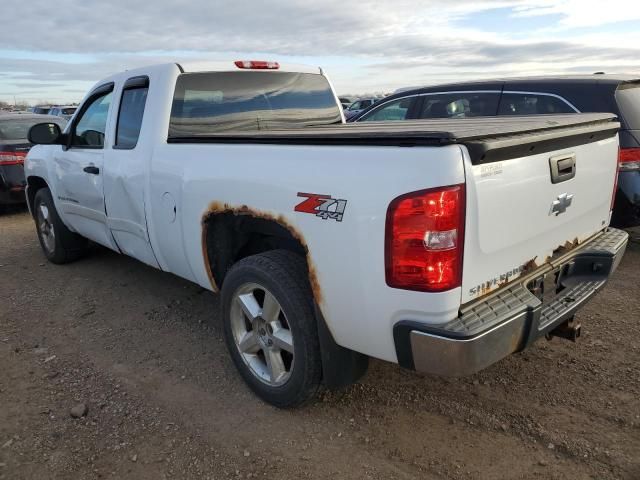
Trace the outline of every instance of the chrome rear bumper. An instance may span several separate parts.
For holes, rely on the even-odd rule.
[[[560,324],[568,320],[602,288],[621,260],[627,245],[628,233],[610,228],[590,240],[497,291],[462,307],[458,318],[437,327],[411,321],[401,321],[394,326],[394,339],[399,362],[402,366],[422,372],[450,376],[460,376],[474,373],[483,369],[514,352],[522,350]],[[546,302],[527,289],[531,282],[549,275],[558,275],[558,283],[564,288],[553,298]]]

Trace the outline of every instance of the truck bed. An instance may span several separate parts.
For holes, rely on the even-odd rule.
[[[353,123],[330,126],[251,131],[226,132],[218,134],[195,135],[186,137],[169,136],[168,143],[242,143],[271,144],[326,145],[434,146],[462,144],[468,148],[473,164],[486,163],[533,153],[541,153],[600,140],[614,135],[620,127],[615,115],[606,113],[579,114],[461,118],[457,119],[436,119],[393,122],[371,122]]]

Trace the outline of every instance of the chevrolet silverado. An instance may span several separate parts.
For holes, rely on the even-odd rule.
[[[44,255],[53,263],[71,262],[86,253],[88,240],[221,293],[223,332],[231,356],[243,379],[262,399],[280,407],[297,406],[312,398],[321,386],[339,387],[357,380],[365,372],[369,356],[437,375],[466,375],[482,369],[548,335],[576,339],[581,329],[573,314],[603,286],[623,256],[628,234],[608,227],[617,171],[619,124],[611,113],[346,124],[332,85],[321,69],[258,61],[205,64],[165,64],[124,72],[102,80],[89,92],[64,132],[54,122],[35,125],[29,133],[33,147],[25,163],[28,202]]]

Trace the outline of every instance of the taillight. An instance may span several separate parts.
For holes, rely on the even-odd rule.
[[[620,148],[618,161],[620,170],[622,171],[635,170],[640,170],[640,148]]]
[[[7,165],[20,165],[24,164],[24,160],[26,156],[27,152],[10,152],[0,151],[0,165],[6,166]]]
[[[413,192],[399,197],[393,200],[388,209],[386,221],[385,256],[386,281],[389,287],[430,292],[437,292],[451,289],[461,285],[464,236],[465,202],[465,186],[458,185]]]
[[[279,63],[277,62],[260,61],[246,60],[239,60],[234,62],[237,67],[243,69],[279,69]]]

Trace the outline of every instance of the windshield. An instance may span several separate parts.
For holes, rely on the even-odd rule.
[[[76,110],[75,106],[74,108],[65,108],[61,109],[62,113],[62,114],[67,115],[72,115]]]
[[[640,82],[631,83],[621,84],[618,88],[615,96],[622,116],[627,129],[640,130]]]
[[[39,123],[43,123],[43,120],[39,118],[35,119],[26,119],[23,118],[19,119],[13,119],[9,120],[5,119],[0,120],[0,140],[23,140],[27,143],[27,137],[30,127]]]
[[[215,134],[220,132],[263,130],[333,124],[342,122],[340,110],[329,84],[324,75],[278,72],[218,72],[182,74],[177,80],[172,109],[168,137]]]

